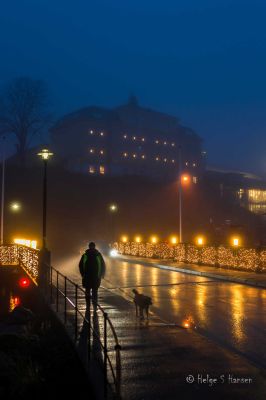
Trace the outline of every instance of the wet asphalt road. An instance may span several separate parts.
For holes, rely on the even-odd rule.
[[[229,283],[177,272],[167,271],[152,267],[129,263],[121,260],[108,258],[106,280],[101,283],[105,286],[128,296],[132,296],[132,288],[138,288],[140,292],[152,297],[153,302],[152,311],[166,322],[181,325],[188,319],[193,320],[198,332],[236,353],[244,355],[247,359],[258,366],[266,368],[266,317],[265,313],[266,303],[266,290],[233,283]]]

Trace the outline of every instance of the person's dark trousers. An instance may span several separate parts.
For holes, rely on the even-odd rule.
[[[93,307],[96,312],[97,307],[98,297],[98,288],[100,287],[94,287],[90,288],[86,288],[86,296],[90,296],[91,295],[93,306]]]

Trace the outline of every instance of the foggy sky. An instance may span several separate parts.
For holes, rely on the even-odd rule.
[[[1,4],[0,31],[1,60],[0,65],[0,84],[19,76],[27,76],[45,80],[50,88],[52,102],[51,107],[58,116],[81,107],[94,104],[110,107],[124,103],[133,91],[142,105],[179,116],[182,123],[194,129],[204,138],[209,164],[231,168],[253,171],[266,175],[266,150],[265,119],[266,87],[265,81],[266,61],[266,33],[265,29],[266,3],[262,0],[200,0],[160,0],[99,0],[95,1],[85,0],[13,0]]]

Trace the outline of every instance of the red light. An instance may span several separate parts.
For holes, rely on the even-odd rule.
[[[14,302],[15,306],[18,306],[20,303],[20,298],[18,297],[14,297]]]
[[[20,279],[19,282],[19,286],[22,288],[26,288],[30,286],[30,280],[26,277],[24,277]]]

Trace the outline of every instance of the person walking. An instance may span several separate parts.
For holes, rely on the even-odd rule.
[[[94,308],[95,311],[97,307],[98,294],[98,290],[101,283],[101,279],[104,278],[106,268],[104,259],[101,253],[97,250],[94,242],[89,242],[88,248],[82,256],[79,263],[79,269],[82,279],[82,285],[86,290],[86,295],[88,296],[92,295],[92,299]]]

